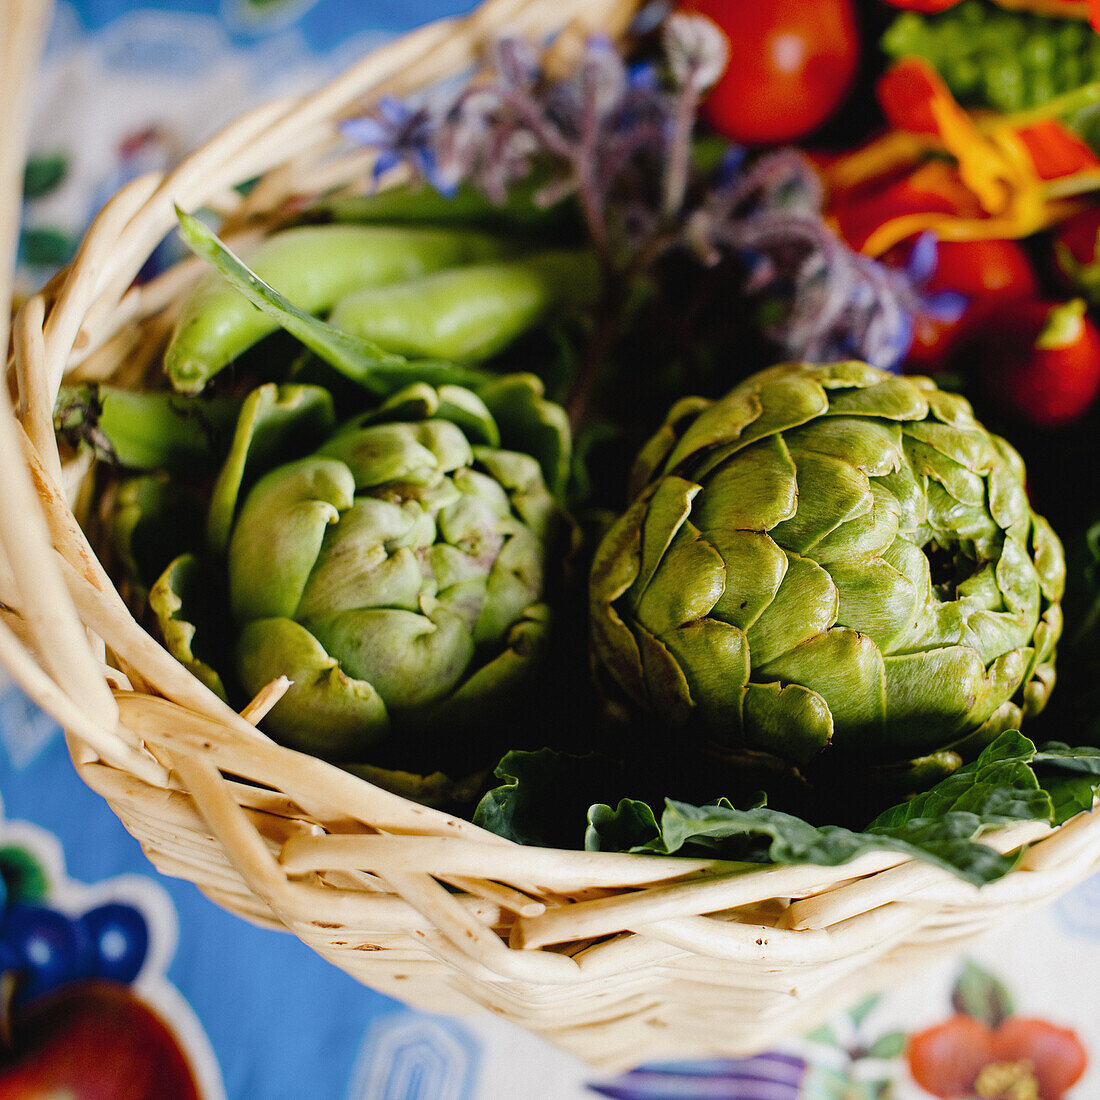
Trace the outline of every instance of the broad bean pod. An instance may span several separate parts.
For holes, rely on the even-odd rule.
[[[291,228],[267,238],[247,256],[249,264],[257,275],[306,312],[321,314],[356,288],[404,281],[448,267],[502,257],[514,248],[508,241],[471,229],[349,225],[334,224]],[[184,303],[165,355],[165,368],[174,387],[181,392],[197,393],[223,367],[278,327],[275,320],[256,309],[214,272],[195,287]]]
[[[434,358],[478,362],[503,349],[528,328],[560,307],[591,305],[599,294],[600,278],[593,254],[580,250],[541,253],[514,260],[476,264],[444,270],[404,282],[358,290],[339,300],[328,319],[333,326],[375,343],[387,351],[415,358]]]

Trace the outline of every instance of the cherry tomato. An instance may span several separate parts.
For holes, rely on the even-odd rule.
[[[996,303],[982,319],[982,325],[967,337],[967,350],[979,364],[989,396],[1009,414],[1026,423],[1043,428],[1062,426],[1082,417],[1100,393],[1100,333],[1085,311],[1085,301],[1079,298],[1066,302],[1023,300]]]
[[[852,0],[683,0],[680,9],[709,17],[728,38],[730,53],[726,71],[709,93],[703,107],[704,116],[716,130],[732,140],[749,146],[786,142],[813,131],[837,110],[852,84],[860,54],[859,33]]]
[[[940,242],[937,247],[937,266],[927,285],[928,293],[946,290],[957,292],[967,298],[967,308],[958,320],[951,322],[919,316],[915,322],[913,343],[907,358],[907,368],[933,372],[944,367],[948,357],[971,327],[981,323],[990,303],[1037,297],[1038,291],[1037,279],[1026,253],[1020,245],[1011,240],[986,240],[982,241]],[[908,249],[895,250],[888,258],[895,261],[906,253]]]

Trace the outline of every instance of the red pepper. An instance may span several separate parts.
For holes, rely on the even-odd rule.
[[[954,102],[952,95],[937,71],[922,57],[904,57],[888,68],[876,83],[876,95],[888,122],[894,128],[916,133],[937,134],[941,131],[930,106],[934,100]]]
[[[927,212],[978,217],[982,212],[973,194],[963,185],[953,165],[940,159],[928,162],[909,175],[887,180],[874,180],[837,198],[830,207],[830,214],[839,232],[854,249],[861,250],[870,235],[886,222],[901,215]]]
[[[1027,148],[1032,158],[1037,173],[1041,179],[1048,180],[1072,174],[1081,171],[1100,167],[1100,162],[1087,143],[1056,119],[1046,119],[1015,132]]]

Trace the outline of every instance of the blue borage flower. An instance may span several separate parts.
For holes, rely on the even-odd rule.
[[[403,163],[444,193],[449,193],[453,185],[437,176],[437,159],[433,141],[437,124],[428,108],[424,106],[413,108],[403,101],[387,96],[379,99],[372,114],[346,120],[340,124],[341,132],[351,140],[377,152],[372,174],[374,181]]]
[[[681,14],[668,17],[663,26],[664,67],[649,61],[629,66],[607,37],[591,37],[570,78],[550,81],[541,71],[536,49],[518,38],[502,37],[493,44],[489,77],[475,79],[438,112],[384,97],[371,115],[343,123],[344,135],[378,151],[374,178],[403,163],[446,194],[464,182],[482,191],[493,203],[504,204],[512,187],[530,176],[537,161],[550,166],[549,178],[533,201],[546,207],[574,195],[596,251],[607,270],[630,278],[667,251],[687,247],[707,265],[733,253],[744,264],[744,290],[759,301],[763,333],[789,357],[819,362],[855,356],[884,369],[898,370],[911,345],[916,315],[950,321],[960,316],[966,300],[950,292],[925,293],[936,262],[936,239],[928,233],[917,241],[904,268],[893,268],[852,250],[823,220],[824,187],[813,165],[797,148],[782,149],[748,160],[744,149],[731,148],[705,180],[692,162],[690,139],[700,95],[723,71],[728,45],[707,20]]]

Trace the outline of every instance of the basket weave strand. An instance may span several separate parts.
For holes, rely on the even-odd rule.
[[[18,403],[0,394],[0,657],[31,696],[62,722],[77,771],[106,799],[161,872],[190,879],[215,901],[249,921],[289,930],[358,980],[424,1008],[462,1011],[481,1005],[608,1069],[648,1058],[753,1052],[829,1015],[843,999],[898,979],[1012,916],[1063,892],[1092,872],[1100,858],[1100,817],[1087,813],[1056,829],[1031,822],[990,834],[986,842],[1004,853],[1027,846],[1020,870],[980,891],[939,868],[884,851],[838,867],[749,867],[713,860],[520,848],[463,820],[406,801],[330,765],[277,745],[255,727],[282,688],[276,683],[239,715],[184,670],[134,619],[74,515],[88,461],[59,454],[51,421],[57,389],[67,376],[139,382],[161,349],[181,297],[201,271],[190,259],[140,287],[132,279],[175,220],[174,207],[215,209],[223,219],[222,236],[241,244],[279,227],[290,202],[364,184],[372,167],[369,153],[344,149],[335,124],[382,93],[402,95],[475,67],[488,40],[505,29],[538,38],[559,32],[554,48],[562,66],[590,30],[622,33],[635,0],[489,0],[468,17],[432,23],[384,46],[312,96],[273,101],[241,116],[167,174],[151,174],[130,182],[100,211],[72,264],[23,306],[14,324],[10,372]],[[14,56],[31,56],[45,6],[17,0],[9,10],[0,92],[20,86],[8,79]],[[18,205],[12,193],[0,216],[0,245],[10,254]],[[4,141],[0,131],[0,166],[22,160]],[[234,186],[259,176],[245,197]]]

